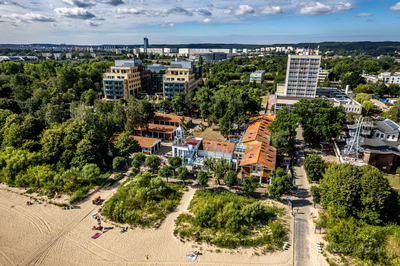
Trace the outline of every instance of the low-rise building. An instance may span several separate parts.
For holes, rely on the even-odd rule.
[[[177,127],[170,125],[150,124],[149,123],[147,128],[140,128],[136,131],[137,135],[142,136],[148,137],[157,138],[168,140],[174,139],[176,135],[176,133]]]
[[[258,70],[250,74],[250,82],[254,82],[262,84],[264,82],[265,78],[265,70]]]
[[[317,88],[315,98],[320,98],[327,99],[332,102],[336,106],[342,106],[345,112],[353,112],[361,114],[362,110],[362,105],[357,102],[352,98],[338,89],[334,88]],[[274,105],[274,113],[276,114],[280,108],[284,106],[288,107],[290,111],[294,109],[294,104],[298,102],[302,99],[311,100],[309,97],[283,96],[285,95],[275,94]]]
[[[247,146],[246,152],[241,160],[240,165],[242,173],[242,179],[244,177],[255,176],[259,177],[260,183],[265,183],[269,181],[269,175],[271,171],[276,169],[276,155],[277,157],[276,149],[266,143],[258,142],[259,143],[254,143]]]
[[[103,75],[103,86],[105,98],[106,101],[118,100],[118,99],[122,98],[128,101],[130,97],[138,97],[139,93],[145,90],[147,91],[149,89],[150,83],[151,72],[143,67],[141,60],[115,60],[115,66],[108,69]]]
[[[184,117],[184,123],[188,125],[189,126],[191,126],[192,122],[192,118],[186,116],[179,116],[175,115],[163,114],[156,113],[152,120],[152,123],[155,124],[165,125],[169,125],[173,126],[178,127],[182,118],[183,117]]]
[[[161,143],[161,139],[157,138],[146,137],[136,136],[130,136],[132,137],[136,140],[137,140],[139,145],[140,145],[142,153],[147,154],[153,154],[162,147]],[[119,134],[112,134],[114,135],[110,138],[109,142],[112,143],[121,135]]]
[[[72,53],[66,53],[66,59],[72,59]]]

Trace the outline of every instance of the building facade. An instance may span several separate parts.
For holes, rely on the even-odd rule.
[[[321,60],[321,56],[317,55],[289,55],[288,58],[287,70],[285,88],[285,96],[309,97],[311,98],[315,97],[318,83],[318,74],[320,66]]]
[[[198,85],[202,82],[201,75],[201,66],[197,67],[191,62],[172,62],[170,68],[166,72],[163,77],[163,93],[165,98],[171,98],[177,93],[188,93],[194,91]]]
[[[128,101],[130,97],[137,97],[141,91],[149,91],[150,84],[151,72],[143,67],[141,60],[115,60],[115,66],[108,69],[106,73],[103,74],[103,86],[105,98],[106,101],[118,100],[122,98]]]
[[[265,78],[265,70],[258,70],[250,74],[250,82],[254,82],[262,84],[264,82]]]

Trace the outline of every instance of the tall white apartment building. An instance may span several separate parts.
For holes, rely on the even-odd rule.
[[[289,55],[288,58],[287,70],[285,88],[285,96],[310,97],[315,97],[318,81],[318,73],[320,66],[321,60],[321,56],[317,55]]]

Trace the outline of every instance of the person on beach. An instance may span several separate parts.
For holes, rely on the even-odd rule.
[[[195,257],[197,254],[198,256],[198,253],[200,252],[196,251],[192,254],[190,254],[186,256]]]

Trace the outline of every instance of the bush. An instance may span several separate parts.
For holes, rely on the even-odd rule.
[[[285,237],[285,230],[279,221],[271,222],[271,218],[283,212],[275,206],[267,206],[263,204],[258,200],[250,197],[244,197],[228,192],[222,192],[203,189],[198,189],[189,205],[190,212],[194,214],[182,214],[177,217],[176,222],[176,233],[181,237],[189,238],[199,242],[203,241],[214,244],[219,247],[226,247],[233,248],[240,245],[245,246],[257,246],[264,245],[273,241],[277,244],[281,243]],[[269,234],[271,230],[274,237],[272,239]]]
[[[152,178],[150,173],[144,172],[145,173],[138,174],[132,182],[125,186],[120,186],[117,191],[116,195],[111,198],[104,206],[101,211],[102,215],[116,222],[134,224],[144,226],[153,226],[157,220],[165,218],[166,214],[172,211],[179,204],[181,196],[180,189],[185,186],[181,184],[171,184],[164,182],[160,177]]]
[[[319,187],[315,186],[311,186],[311,193],[314,203],[315,203],[319,204],[320,202],[321,196]]]
[[[71,198],[70,198],[69,202],[70,204],[74,204],[84,199],[84,198],[86,194],[83,190],[78,190],[78,192],[77,190]]]
[[[126,162],[125,164],[125,159],[122,157],[115,157],[113,160],[113,168],[116,170],[122,170],[125,168]]]

